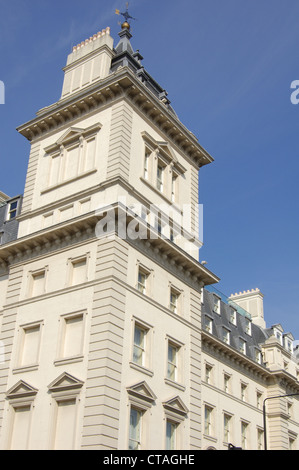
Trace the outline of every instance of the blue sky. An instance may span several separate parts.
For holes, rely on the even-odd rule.
[[[291,82],[299,79],[299,0],[170,0],[131,0],[129,10],[137,20],[132,23],[132,44],[144,57],[143,63],[148,72],[168,91],[168,96],[181,121],[198,137],[200,143],[216,161],[201,170],[199,191],[200,201],[204,206],[204,247],[200,251],[200,258],[206,260],[208,268],[222,279],[217,288],[227,294],[259,287],[264,295],[265,318],[268,326],[279,323],[299,340],[299,277],[298,273],[299,259],[298,241],[299,221],[298,177],[299,173],[299,106],[291,103]],[[0,105],[1,160],[0,189],[11,196],[23,193],[30,144],[16,132],[16,127],[33,118],[39,109],[57,101],[61,94],[63,75],[62,69],[73,46],[107,26],[111,26],[111,35],[118,41],[119,17],[114,14],[115,7],[124,10],[125,1],[91,0],[84,2],[77,0],[11,0],[7,2],[0,0],[1,9],[0,22],[0,78],[6,86],[5,105]]]

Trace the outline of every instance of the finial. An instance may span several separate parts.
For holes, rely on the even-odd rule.
[[[128,12],[128,8],[129,4],[127,1],[126,6],[126,11],[123,13],[119,11],[121,10],[116,9],[115,12],[115,14],[123,16],[125,20],[121,25],[122,29],[125,29],[130,30],[130,26],[129,19],[131,19],[135,20],[137,18],[133,18]]]

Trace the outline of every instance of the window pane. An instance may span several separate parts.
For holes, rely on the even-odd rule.
[[[87,278],[87,263],[86,258],[80,260],[72,262],[72,275],[71,284],[74,285],[80,284],[86,282]]]
[[[79,316],[67,318],[65,320],[65,331],[64,344],[63,357],[69,357],[77,355],[82,353],[82,348],[83,326],[83,315],[79,315]]]
[[[74,435],[76,415],[76,400],[74,399],[69,400],[61,401],[57,403],[57,416],[56,425],[55,442],[54,446],[56,450],[69,450],[73,449],[74,443]]]
[[[167,421],[166,428],[166,450],[173,450],[175,449],[175,445],[176,431],[177,426],[176,424],[169,421]]]
[[[134,336],[134,341],[133,356],[133,360],[136,364],[143,365],[144,353],[145,334],[145,330],[142,329],[137,326],[135,327]]]
[[[24,329],[24,339],[23,348],[21,356],[20,365],[23,366],[36,364],[38,361],[38,356],[40,336],[40,325]]]
[[[26,450],[28,445],[28,437],[30,421],[30,406],[25,406],[21,407],[14,408],[14,415],[13,428],[11,440],[11,447],[10,445],[11,450]]]
[[[141,420],[142,412],[134,408],[131,408],[130,417],[129,441],[129,450],[139,450],[140,448],[140,444],[141,424]]]
[[[41,271],[43,272],[37,273],[32,275],[32,296],[42,295],[44,293],[45,289],[45,271]]]
[[[176,371],[177,367],[176,363],[177,357],[177,349],[175,346],[171,345],[169,345],[168,348],[168,364],[167,377],[172,380],[176,380]]]

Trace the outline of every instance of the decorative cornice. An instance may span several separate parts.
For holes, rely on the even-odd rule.
[[[7,270],[9,265],[19,263],[36,256],[58,250],[62,247],[68,246],[96,236],[96,225],[102,218],[106,217],[107,210],[113,211],[116,218],[116,228],[119,221],[125,220],[126,226],[137,216],[120,203],[107,206],[106,213],[104,208],[97,214],[93,212],[69,221],[18,239],[0,247],[0,269]],[[167,260],[188,278],[194,282],[199,284],[199,289],[204,285],[213,284],[219,282],[219,278],[201,264],[172,242],[162,235],[157,233],[150,225],[145,223],[145,228],[147,232],[147,236],[146,240],[140,240],[140,243],[145,243],[149,247],[165,261]],[[130,237],[125,239],[130,244]],[[143,219],[140,219],[140,223],[144,224]],[[117,227],[115,234],[118,235]]]
[[[290,387],[292,390],[299,391],[299,384],[298,379],[283,369],[279,370],[273,371],[249,358],[248,356],[244,355],[232,347],[228,345],[206,331],[202,330],[202,339],[203,345],[212,350],[214,349],[219,354],[223,354],[224,357],[235,363],[241,364],[243,368],[256,373],[264,379],[268,381],[283,382],[285,387]]]
[[[99,80],[96,84],[89,86],[67,98],[63,99],[39,112],[36,118],[18,127],[17,130],[30,141],[39,139],[50,133],[62,130],[76,120],[96,111],[114,101],[121,99],[127,99],[167,135],[170,141],[185,153],[198,168],[212,162],[213,158],[201,147],[196,138],[156,96],[147,89],[128,67],[123,67],[103,80]]]

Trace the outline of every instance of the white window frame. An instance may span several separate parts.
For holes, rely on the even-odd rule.
[[[153,271],[148,268],[141,263],[137,261],[137,273],[136,288],[138,292],[142,295],[149,296],[151,292],[151,284],[153,276]],[[143,284],[140,280],[140,274],[144,276],[144,282]]]
[[[204,423],[204,435],[212,437],[214,434],[214,406],[206,403],[204,405],[204,417],[203,415]]]
[[[183,368],[184,360],[184,344],[169,336],[166,336],[166,356],[167,360],[166,360],[165,383],[176,386],[183,387],[184,379],[184,366]],[[169,361],[169,350],[170,346],[175,352],[175,362],[173,363]],[[172,377],[172,373],[170,373],[169,366],[171,365],[174,372],[174,377]]]
[[[17,215],[18,217],[19,209],[19,199],[15,199],[8,202],[7,206],[7,210],[6,221],[10,221],[16,219]],[[16,207],[11,207],[14,205],[16,205]],[[11,215],[14,214],[13,216]]]
[[[28,297],[37,297],[40,295],[44,295],[47,291],[47,284],[48,278],[49,266],[43,266],[41,268],[29,271],[28,274],[28,286],[27,293]],[[37,295],[33,295],[34,278],[40,275],[44,273],[44,283],[43,292]]]
[[[232,306],[231,308],[230,315],[230,323],[236,326],[237,322],[237,313],[236,308],[235,310]]]
[[[175,314],[179,314],[181,313],[181,309],[182,293],[179,289],[175,288],[171,283],[170,285],[169,304],[169,309]],[[172,297],[174,297],[174,301],[173,301]]]
[[[221,300],[219,296],[218,298],[218,296],[214,294],[213,297],[213,311],[219,315],[221,314]]]
[[[59,329],[57,347],[56,358],[54,362],[55,365],[66,363],[79,362],[83,360],[84,356],[84,350],[85,338],[87,315],[87,310],[81,310],[61,315],[59,319]],[[67,321],[78,318],[82,316],[82,334],[80,347],[78,353],[70,356],[64,356],[63,352],[67,326]]]
[[[252,325],[251,321],[247,318],[245,316],[245,331],[247,335],[251,336],[252,332]]]
[[[232,414],[225,411],[224,410],[223,417],[223,441],[227,444],[229,444],[232,440],[232,433],[233,425],[232,427],[233,416]]]
[[[18,345],[16,359],[16,364],[14,370],[14,372],[22,371],[26,370],[28,371],[32,370],[36,370],[39,366],[41,346],[42,329],[45,323],[41,320],[39,321],[20,325],[18,331]],[[31,364],[22,364],[22,355],[23,355],[26,336],[26,332],[35,328],[39,328],[39,334],[37,352],[37,357],[35,362]]]
[[[66,287],[77,286],[89,281],[89,268],[90,254],[89,252],[78,256],[69,258],[67,261],[68,270],[66,283]],[[73,273],[75,265],[80,263],[82,262],[85,261],[86,263],[86,272],[85,279],[82,283],[78,284],[73,284],[72,280],[73,278]]]
[[[225,327],[223,327],[222,330],[222,338],[224,343],[228,345],[230,345],[230,333],[231,333],[229,329]]]

